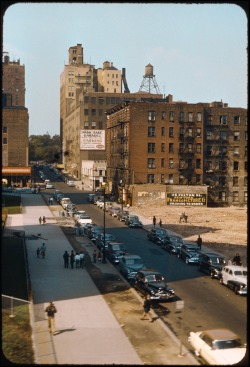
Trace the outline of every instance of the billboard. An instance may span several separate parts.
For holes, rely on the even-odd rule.
[[[203,194],[181,193],[167,193],[167,205],[184,206],[207,206],[207,194]]]
[[[105,150],[105,130],[80,130],[80,150]]]

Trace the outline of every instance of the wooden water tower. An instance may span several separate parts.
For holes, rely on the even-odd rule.
[[[139,92],[141,91],[145,91],[149,93],[155,93],[152,91],[154,91],[158,94],[160,94],[160,91],[156,81],[155,76],[153,72],[153,66],[149,63],[145,68],[145,75],[143,76],[143,80],[140,87]]]

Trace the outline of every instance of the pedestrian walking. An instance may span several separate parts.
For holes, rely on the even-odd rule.
[[[199,248],[201,252],[202,241],[202,239],[199,234],[196,242],[199,247]]]
[[[40,226],[42,222],[42,217],[40,215],[39,220]]]
[[[97,253],[95,249],[93,252],[93,256],[92,254],[93,258],[93,263],[96,263],[97,255]]]
[[[149,317],[149,321],[152,322],[153,322],[153,318],[151,317],[150,312],[151,306],[150,301],[145,295],[144,299],[145,297],[143,305],[143,317],[142,315],[141,320],[143,320],[146,318],[144,317]]]
[[[162,220],[160,218],[159,225],[161,228],[162,226]]]
[[[40,248],[38,247],[36,251],[37,255],[37,258],[41,257],[40,256]]]
[[[63,255],[64,263],[64,267],[67,268],[69,267],[69,254],[67,250],[66,249]]]
[[[154,228],[156,224],[156,218],[157,217],[153,216],[153,224]]]
[[[98,261],[100,262],[102,259],[102,255],[100,251],[99,250],[97,257]]]
[[[54,334],[55,332],[55,314],[57,311],[57,310],[53,302],[51,300],[50,303],[46,308],[45,311],[47,313],[48,319],[48,326],[50,333]]]
[[[71,269],[73,269],[74,268],[75,256],[74,252],[75,251],[71,250],[70,257],[70,261]]]
[[[44,215],[42,219],[43,224],[47,223],[46,222],[46,219]]]
[[[41,251],[41,255],[44,260],[46,252],[46,247],[45,243],[43,243],[40,250]]]
[[[81,251],[79,257],[80,255],[80,268],[83,268],[83,264],[84,258],[85,255],[84,255],[83,251]]]

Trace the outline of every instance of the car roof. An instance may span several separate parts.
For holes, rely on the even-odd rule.
[[[237,265],[226,265],[222,268],[227,268],[233,270],[247,270],[247,267],[245,267]]]
[[[213,256],[218,257],[224,258],[224,256],[217,253],[209,252],[202,252],[201,255]]]
[[[211,339],[216,340],[240,339],[240,337],[236,334],[230,330],[225,328],[221,328],[223,329],[214,329],[202,331],[204,332],[202,333],[208,335]]]
[[[140,270],[139,272],[141,273],[145,276],[149,275],[158,274],[162,276],[162,274],[156,270],[152,269],[146,269],[144,270]]]
[[[134,254],[127,254],[122,257],[125,259],[130,259],[131,258],[136,259],[140,259],[142,258],[138,255]]]

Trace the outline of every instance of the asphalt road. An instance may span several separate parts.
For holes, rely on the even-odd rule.
[[[106,231],[115,235],[117,240],[126,244],[128,252],[137,254],[143,258],[147,267],[156,269],[163,274],[168,284],[174,288],[176,293],[176,300],[184,300],[184,308],[180,311],[176,309],[176,302],[170,302],[160,305],[159,309],[159,313],[163,319],[183,342],[188,347],[187,339],[190,331],[197,331],[205,329],[226,327],[231,329],[241,337],[243,342],[247,342],[247,298],[235,294],[231,290],[220,284],[218,280],[209,278],[209,276],[199,272],[197,265],[187,265],[183,260],[179,259],[174,255],[170,254],[155,244],[147,240],[146,232],[142,229],[137,229],[129,228],[115,218],[106,213],[105,216],[105,223]],[[104,219],[104,213],[103,211],[87,201],[87,192],[80,192],[76,189],[68,186],[62,182],[54,182],[55,188],[60,190],[76,204],[78,209],[86,210],[96,224],[103,225]],[[53,190],[46,190],[46,192],[53,192]],[[51,180],[55,179],[52,174]]]

